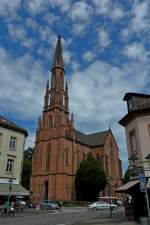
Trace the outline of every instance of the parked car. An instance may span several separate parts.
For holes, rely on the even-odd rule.
[[[36,204],[32,202],[27,202],[26,205],[27,208],[36,208]]]
[[[91,210],[96,211],[97,210],[106,209],[110,209],[110,204],[106,202],[102,201],[98,201],[100,202],[95,202],[88,205],[88,209]],[[112,211],[113,209],[117,209],[117,205],[113,203],[111,203],[111,207]]]
[[[44,200],[46,201],[41,202],[40,204],[40,208],[43,209],[57,210],[59,209],[59,205],[54,201]]]

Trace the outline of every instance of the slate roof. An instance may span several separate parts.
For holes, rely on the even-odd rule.
[[[28,136],[28,134],[26,130],[20,127],[14,123],[12,122],[0,115],[0,126],[5,128],[19,132],[25,134],[25,136]]]
[[[96,133],[88,134],[84,134],[76,130],[75,133],[75,141],[82,144],[92,147],[100,146],[104,145],[107,135],[109,131],[109,130],[104,131]],[[68,134],[66,134],[66,138],[67,137],[69,138]]]
[[[126,93],[123,99],[125,101],[127,101],[133,96],[145,98],[150,98],[150,95],[138,93],[128,92],[130,93]]]

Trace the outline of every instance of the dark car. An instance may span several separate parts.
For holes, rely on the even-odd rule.
[[[54,201],[44,200],[46,201],[41,202],[40,204],[40,208],[43,209],[57,210],[59,209],[59,205]]]
[[[36,208],[36,204],[32,202],[27,202],[26,205],[27,208]]]

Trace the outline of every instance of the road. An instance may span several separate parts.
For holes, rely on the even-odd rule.
[[[4,224],[11,225],[69,225],[76,224],[85,220],[91,219],[97,217],[103,217],[109,218],[109,211],[105,210],[103,212],[103,210],[96,212],[88,212],[86,208],[82,208],[84,209],[78,209],[74,210],[68,209],[70,210],[65,210],[62,212],[54,212],[54,213],[47,211],[41,211],[37,212],[36,210],[23,212],[24,213],[16,213],[15,217],[9,217],[11,216],[4,217],[0,217],[0,225],[6,225]],[[114,214],[120,213],[119,209],[118,208],[117,210],[115,210]]]

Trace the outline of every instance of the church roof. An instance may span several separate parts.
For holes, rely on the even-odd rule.
[[[107,135],[109,131],[110,130],[105,130],[107,131],[104,131],[96,133],[89,134],[87,135],[82,133],[78,131],[75,131],[75,138],[76,142],[80,142],[79,143],[87,145],[91,147],[101,146],[104,145]]]
[[[19,126],[12,122],[0,115],[0,126],[5,128],[19,132],[25,134],[25,136],[29,136],[28,135],[27,131]]]

